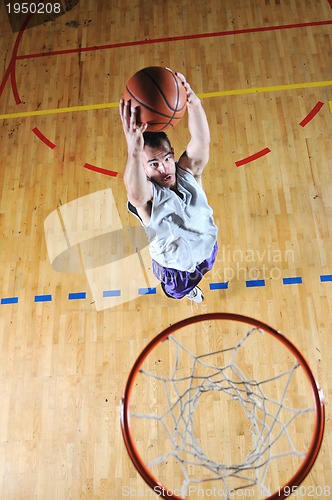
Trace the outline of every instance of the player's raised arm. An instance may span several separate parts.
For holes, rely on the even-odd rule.
[[[179,165],[183,168],[191,171],[196,178],[200,179],[203,170],[209,159],[210,134],[209,127],[206,115],[202,105],[201,101],[192,89],[190,85],[182,74],[177,73],[183,84],[186,90],[187,94],[188,125],[191,137],[186,149],[186,153],[180,159]]]
[[[136,109],[131,107],[130,101],[125,101],[121,98],[120,105],[120,115],[125,136],[127,143],[127,160],[124,173],[124,181],[129,202],[136,207],[144,206],[152,197],[152,188],[151,184],[147,179],[142,160],[142,153],[144,146],[143,134],[147,127],[147,123],[137,127],[136,118]]]

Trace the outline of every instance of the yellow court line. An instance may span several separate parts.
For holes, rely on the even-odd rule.
[[[237,95],[241,95],[254,93],[271,92],[288,90],[301,89],[312,88],[319,87],[332,86],[332,81],[321,81],[319,82],[311,82],[294,84],[290,84],[275,86],[260,87],[243,89],[223,91],[212,92],[208,93],[203,93],[197,95],[201,98],[206,98],[222,96]]]
[[[329,107],[332,114],[332,101],[329,101]]]
[[[106,109],[113,108],[119,106],[119,102],[113,102],[111,103],[106,103],[89,105],[60,108],[44,110],[32,111],[13,113],[5,114],[1,114],[0,119],[4,119],[25,117],[46,115],[57,114],[71,112],[84,111],[100,109]]]
[[[332,86],[332,81],[321,81],[319,82],[313,82],[283,85],[240,89],[203,93],[197,93],[198,97],[202,99],[207,98],[236,95],[240,95],[256,93],[282,91],[286,90],[303,89]],[[119,102],[114,102],[110,103],[106,103],[60,108],[44,110],[21,112],[4,114],[0,114],[0,119],[21,118],[33,116],[39,116],[57,114],[71,112],[85,111],[118,107]],[[330,108],[332,113],[331,103],[329,101]]]

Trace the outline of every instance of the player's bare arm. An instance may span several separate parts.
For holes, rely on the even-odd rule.
[[[152,187],[151,183],[147,178],[144,169],[142,159],[142,154],[144,146],[143,134],[147,127],[147,123],[137,127],[136,118],[137,110],[131,107],[130,101],[125,101],[121,99],[120,104],[120,115],[127,144],[127,160],[124,173],[124,182],[127,192],[128,201],[138,209],[140,215],[144,216],[145,210],[149,216],[151,212]]]
[[[203,107],[201,101],[192,89],[190,85],[182,74],[178,73],[176,74],[181,80],[186,90],[187,94],[188,125],[191,137],[186,149],[186,153],[182,155],[179,161],[181,168],[191,171],[198,181],[200,181],[202,173],[209,159],[210,133],[207,118]]]

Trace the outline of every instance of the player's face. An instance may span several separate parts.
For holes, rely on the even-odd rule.
[[[161,186],[171,188],[176,185],[176,166],[174,158],[174,152],[168,142],[164,140],[160,146],[152,148],[148,146],[144,147],[143,154],[143,161],[145,172],[148,178]]]

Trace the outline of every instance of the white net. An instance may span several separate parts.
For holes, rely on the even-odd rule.
[[[230,324],[222,328],[215,323],[203,326],[203,332],[198,333],[202,325],[192,326],[185,331],[171,335],[151,353],[142,366],[135,385],[135,397],[131,405],[132,426],[137,446],[143,460],[160,483],[167,485],[167,490],[183,498],[218,497],[230,498],[239,497],[264,498],[279,490],[298,468],[306,454],[312,434],[314,419],[314,405],[309,384],[301,367],[292,353],[279,342],[258,328],[251,328],[243,334],[240,327],[230,332]],[[225,343],[226,336],[228,346],[206,352],[206,345]],[[160,496],[160,491],[155,488],[155,493]]]

